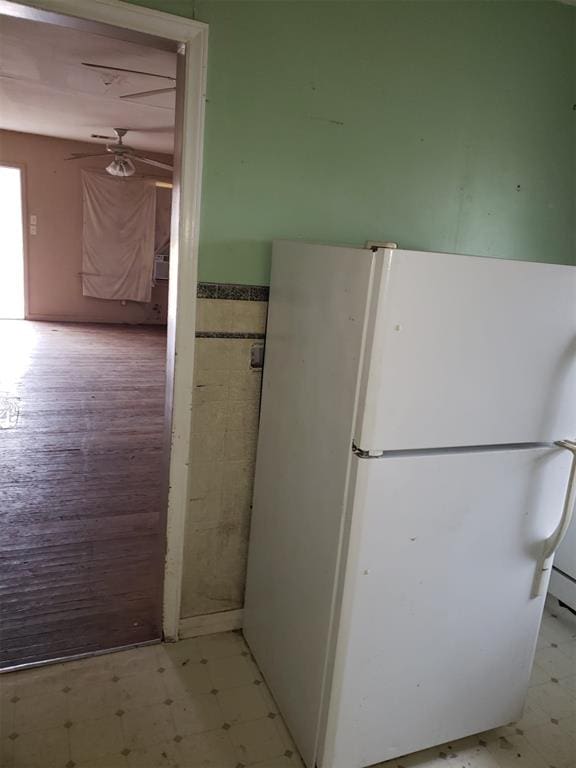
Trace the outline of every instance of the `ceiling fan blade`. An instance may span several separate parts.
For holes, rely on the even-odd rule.
[[[173,167],[167,164],[145,157],[134,154],[129,155],[130,158],[143,163],[169,171],[173,172]]]
[[[133,126],[126,128],[127,134],[142,133],[172,133],[174,129],[173,126],[165,124],[161,125],[156,123],[156,124],[148,126]]]
[[[91,134],[92,139],[93,138],[104,139],[112,141],[116,141],[118,137],[114,137],[96,134]]]
[[[145,96],[161,94],[176,91],[175,85],[171,87],[151,90],[150,90],[128,94],[119,96],[122,99],[140,98]]]
[[[98,157],[108,157],[107,153],[98,153],[94,154],[88,153],[72,153],[74,154],[64,159],[69,160],[75,160],[87,158]]]
[[[112,66],[108,66],[82,62],[82,65],[90,68],[123,72],[142,75],[165,79],[176,81],[175,77],[163,75],[136,70]]]

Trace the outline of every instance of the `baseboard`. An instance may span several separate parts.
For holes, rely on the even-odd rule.
[[[136,320],[117,319],[113,320],[99,316],[91,317],[80,315],[57,314],[51,315],[28,313],[25,319],[29,321],[61,323],[86,324],[119,325],[143,325],[166,326],[167,322],[166,319],[158,320],[151,318],[143,318]]]
[[[243,609],[239,609],[191,617],[181,618],[179,624],[179,638],[182,639],[190,638],[204,635],[241,629],[243,625]]]

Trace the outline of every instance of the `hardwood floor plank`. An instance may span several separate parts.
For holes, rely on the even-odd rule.
[[[0,420],[3,402],[18,410],[17,424],[0,422],[0,668],[159,639],[161,633],[161,607],[165,527],[165,512],[161,495],[163,443],[166,330],[155,327],[93,325],[0,321]]]

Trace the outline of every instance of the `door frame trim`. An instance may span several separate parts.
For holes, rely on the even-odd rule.
[[[178,235],[172,238],[170,268],[168,320],[166,413],[167,442],[166,459],[166,549],[164,566],[163,631],[165,640],[174,641],[179,637],[185,528],[188,497],[195,334],[199,224],[201,196],[208,34],[208,25],[186,18],[114,0],[0,0],[0,14],[65,25],[95,32],[97,24],[108,25],[101,33],[111,35],[119,26],[117,37],[142,43],[145,35],[152,45],[175,50],[179,55],[179,75],[177,79],[174,174],[172,231]]]

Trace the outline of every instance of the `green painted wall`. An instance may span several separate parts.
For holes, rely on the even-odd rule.
[[[574,9],[555,2],[443,2],[432,0],[365,2],[257,2],[210,0],[140,2],[210,23],[205,163],[201,229],[200,280],[263,284],[268,281],[271,240],[276,237],[363,244],[365,240],[392,239],[404,247],[567,263],[576,261],[574,142]]]
[[[574,203],[573,210],[573,245],[574,263],[576,263],[576,7],[573,12],[573,122],[572,126],[573,146],[573,199]]]

